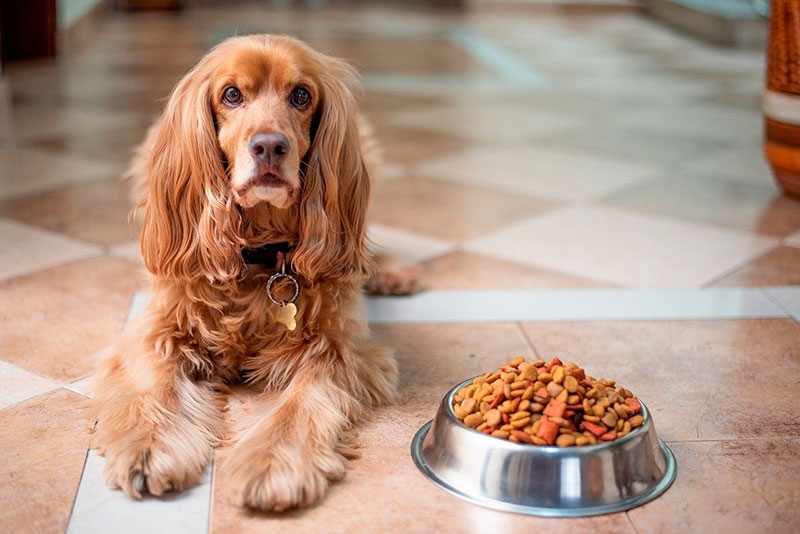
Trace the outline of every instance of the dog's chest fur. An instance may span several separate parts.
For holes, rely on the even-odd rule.
[[[310,347],[329,342],[342,327],[356,329],[363,314],[359,299],[351,298],[359,292],[345,289],[347,284],[318,283],[310,286],[300,280],[300,290],[297,300],[296,328],[292,331],[278,321],[279,306],[268,297],[266,283],[274,271],[251,269],[252,274],[232,287],[216,287],[210,284],[201,284],[193,290],[203,295],[199,302],[183,299],[186,310],[174,310],[185,318],[185,332],[201,361],[197,367],[204,370],[201,374],[211,374],[227,383],[261,381],[276,382],[272,369],[279,362],[281,375],[285,374],[287,365],[302,365],[301,361],[287,362],[285,356],[289,352],[297,354],[297,346],[306,345]],[[279,300],[292,293],[290,282],[282,280],[275,284],[274,294]]]

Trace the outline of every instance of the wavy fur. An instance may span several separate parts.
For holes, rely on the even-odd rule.
[[[341,479],[351,440],[347,433],[366,408],[392,400],[398,371],[389,352],[371,342],[362,307],[362,285],[373,264],[365,244],[365,223],[370,183],[355,95],[356,74],[346,63],[318,53],[289,37],[262,35],[232,38],[215,47],[177,84],[158,122],[151,129],[132,166],[143,219],[141,246],[145,264],[152,275],[152,294],[146,311],[128,326],[98,371],[92,413],[96,423],[91,443],[106,457],[106,480],[135,497],[183,489],[197,482],[214,446],[227,438],[223,395],[229,385],[243,380],[277,392],[226,459],[224,473],[236,504],[273,511],[314,504],[325,494],[330,481]],[[277,307],[265,294],[265,283],[275,269],[244,264],[241,249],[278,241],[292,242],[291,272],[301,286],[294,332],[275,322]],[[274,161],[260,162],[252,149],[253,139],[262,133],[284,135],[289,149]],[[293,93],[300,86],[312,94],[310,106],[295,105]],[[243,95],[242,100],[225,96],[232,85]]]

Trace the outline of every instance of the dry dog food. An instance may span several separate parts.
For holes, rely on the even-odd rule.
[[[475,378],[472,383],[460,389],[454,396],[453,410],[458,418],[466,425],[484,433],[515,442],[539,445],[580,446],[612,441],[627,434],[644,423],[640,403],[629,390],[616,385],[614,380],[596,379],[586,374],[582,368],[573,363],[563,363],[558,357],[547,363],[543,360],[528,362],[522,357],[517,357],[494,372]]]

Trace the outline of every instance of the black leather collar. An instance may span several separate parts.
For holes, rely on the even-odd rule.
[[[244,248],[242,251],[242,256],[246,264],[263,265],[274,268],[278,268],[278,257],[279,253],[287,254],[291,249],[291,244],[288,242],[281,242],[277,243],[271,243],[255,248]]]

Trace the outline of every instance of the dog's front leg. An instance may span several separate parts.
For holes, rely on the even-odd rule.
[[[196,381],[188,374],[192,366],[186,359],[192,349],[173,343],[156,343],[157,336],[151,333],[158,323],[146,317],[132,323],[120,339],[111,355],[100,365],[90,410],[95,424],[91,443],[105,459],[105,478],[109,485],[118,487],[137,499],[144,493],[159,495],[172,490],[179,491],[197,483],[210,458],[213,445],[221,439],[223,432],[223,421],[216,394],[210,384]]]
[[[352,420],[360,413],[364,400],[354,391],[348,391],[343,374],[347,375],[349,371],[341,369],[342,361],[333,362],[326,358],[319,361],[309,357],[304,365],[296,371],[290,382],[261,417],[257,424],[244,433],[224,464],[229,486],[234,490],[233,499],[237,505],[268,511],[281,511],[291,508],[308,506],[317,502],[325,495],[330,482],[340,480],[345,475],[345,444],[349,441],[345,435],[352,425]]]

